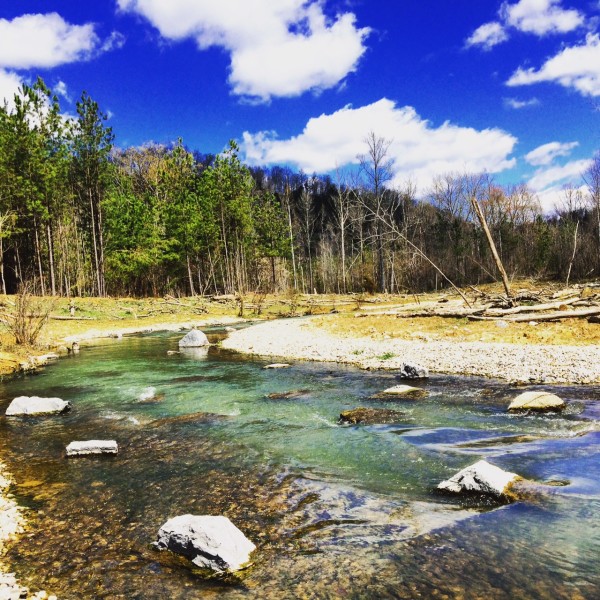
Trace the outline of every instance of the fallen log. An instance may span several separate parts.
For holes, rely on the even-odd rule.
[[[528,322],[533,320],[538,321],[547,321],[560,320],[572,318],[580,318],[598,315],[600,315],[600,307],[595,307],[595,308],[567,311],[560,311],[547,314],[525,315],[514,317],[509,317],[502,320],[509,322]],[[497,320],[499,317],[471,315],[467,317],[470,320],[488,321]]]
[[[567,306],[582,301],[579,297],[557,302],[533,305],[520,306],[504,309],[493,308],[487,311],[485,316],[504,317],[502,316],[521,313],[534,312],[558,309],[562,306]]]

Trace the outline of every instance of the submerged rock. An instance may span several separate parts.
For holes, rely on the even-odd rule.
[[[150,427],[158,427],[166,425],[196,423],[200,424],[213,422],[230,418],[228,415],[223,415],[214,413],[200,412],[194,413],[156,419],[149,424]]]
[[[72,457],[90,455],[116,455],[118,452],[118,445],[116,441],[112,440],[89,440],[87,441],[72,441],[66,448],[66,457]]]
[[[270,393],[265,396],[268,399],[274,400],[287,399],[292,399],[300,397],[306,395],[310,391],[306,389],[300,389],[298,390],[291,390],[283,392],[276,392]]]
[[[481,460],[460,471],[449,479],[442,482],[438,485],[438,489],[456,493],[474,493],[490,495],[500,498],[510,496],[510,486],[520,479],[517,474],[505,471],[500,468],[493,465],[484,460]]]
[[[357,407],[353,409],[341,412],[339,420],[340,424],[389,424],[398,422],[404,420],[405,416],[403,412],[390,409]]]
[[[379,398],[398,397],[415,399],[424,397],[428,395],[428,391],[421,388],[418,388],[406,385],[399,385],[388,388],[375,397]]]
[[[34,415],[51,414],[58,414],[66,412],[71,409],[71,403],[58,398],[47,398],[35,396],[29,397],[25,396],[21,396],[14,399],[6,410],[6,416]]]
[[[286,363],[272,363],[274,364],[270,364],[263,367],[265,369],[278,369],[287,368],[291,366],[290,364]]]
[[[179,342],[179,348],[196,348],[206,346],[210,344],[207,337],[202,331],[195,329],[191,329]]]
[[[427,368],[417,364],[404,363],[401,369],[399,374],[400,378],[405,379],[421,379],[429,377],[429,372]]]
[[[192,563],[201,568],[208,568],[218,572],[239,570],[249,561],[251,552],[257,548],[228,518],[222,516],[200,516],[187,514],[175,517],[166,522],[159,530],[157,540],[154,545],[160,550],[169,550],[182,555],[189,559]]]
[[[566,403],[559,397],[550,393],[542,391],[525,392],[516,397],[510,404],[508,408],[509,411],[524,411],[528,410],[535,411],[555,411],[565,409]]]

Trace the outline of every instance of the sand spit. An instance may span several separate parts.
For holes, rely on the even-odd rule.
[[[376,340],[365,337],[353,338],[336,336],[320,328],[309,317],[265,322],[232,333],[222,343],[223,348],[258,356],[277,357],[288,361],[298,359],[353,364],[366,369],[400,369],[405,362],[421,364],[433,373],[457,375],[470,375],[501,379],[522,384],[535,383],[590,384],[600,382],[600,346],[522,345],[503,343],[427,341],[388,339]]]

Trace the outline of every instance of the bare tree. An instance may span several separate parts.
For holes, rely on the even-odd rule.
[[[596,214],[597,231],[598,241],[598,267],[600,270],[600,152],[597,152],[594,156],[591,164],[582,176],[588,188],[589,202]]]
[[[375,217],[375,234],[374,238],[377,257],[377,278],[379,290],[384,292],[385,288],[384,242],[382,228],[386,220],[381,218],[384,209],[384,202],[385,186],[392,178],[392,169],[393,161],[389,158],[388,153],[391,141],[377,135],[371,131],[367,136],[364,141],[367,146],[367,153],[358,157],[367,190],[371,198],[372,212]]]

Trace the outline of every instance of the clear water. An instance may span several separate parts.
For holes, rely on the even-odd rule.
[[[158,334],[128,338],[83,349],[80,355],[61,360],[41,373],[0,385],[0,415],[16,395],[58,396],[74,403],[70,414],[53,418],[0,419],[0,454],[19,479],[14,493],[27,508],[32,526],[20,544],[11,546],[5,559],[27,585],[57,593],[62,598],[375,598],[600,598],[600,575],[596,566],[600,551],[600,440],[598,388],[553,388],[570,403],[563,415],[509,416],[505,407],[518,390],[482,379],[432,378],[423,385],[431,392],[427,399],[388,402],[369,398],[397,381],[393,374],[302,362],[284,370],[263,370],[266,363],[218,351],[169,355],[180,335]],[[254,565],[237,578],[212,579],[191,570],[183,560],[150,547],[162,522],[183,513],[226,515],[259,546]],[[481,458],[540,483],[561,483],[545,495],[504,507],[443,496],[434,491],[439,481]],[[397,425],[338,426],[340,411],[361,406],[386,407],[406,412]],[[64,448],[71,440],[117,439],[121,450],[117,457],[64,459]],[[268,394],[296,391],[291,398],[271,399]]]

